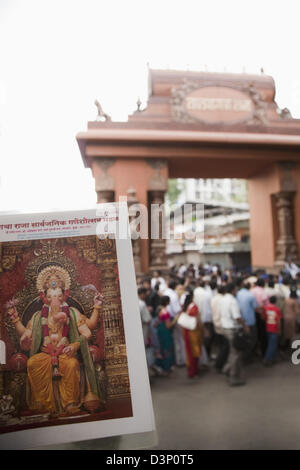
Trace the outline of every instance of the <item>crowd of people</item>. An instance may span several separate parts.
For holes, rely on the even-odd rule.
[[[188,378],[194,379],[213,367],[219,373],[226,377],[230,386],[245,385],[245,366],[254,361],[260,361],[266,367],[273,366],[276,362],[290,357],[292,341],[300,331],[300,291],[298,287],[300,280],[300,269],[286,267],[279,275],[269,274],[262,270],[252,273],[229,269],[221,270],[220,266],[209,263],[205,265],[173,266],[167,274],[156,271],[149,277],[138,279],[138,295],[148,367],[151,374],[168,377],[178,367],[186,366]]]

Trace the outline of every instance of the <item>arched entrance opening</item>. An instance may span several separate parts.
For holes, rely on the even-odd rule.
[[[279,110],[275,100],[275,84],[272,77],[264,75],[228,74],[149,70],[149,100],[146,110],[137,109],[125,123],[113,122],[107,118],[88,123],[87,131],[78,133],[77,139],[85,166],[90,167],[94,177],[98,203],[117,200],[124,195],[142,204],[163,204],[168,185],[168,178],[241,178],[248,180],[250,215],[250,231],[252,267],[278,271],[288,261],[299,262],[300,224],[300,195],[298,188],[300,177],[300,120],[293,119],[287,109]],[[138,254],[141,272],[166,267],[165,240],[148,238],[139,241]]]

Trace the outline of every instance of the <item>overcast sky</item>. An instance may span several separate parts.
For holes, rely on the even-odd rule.
[[[294,117],[300,117],[299,9],[295,0],[243,0],[149,0],[0,0],[0,203],[0,210],[35,210],[86,207],[95,203],[94,183],[89,169],[84,169],[75,137],[76,133],[86,129],[86,122],[96,117],[95,98],[99,99],[104,109],[115,120],[123,120],[135,110],[138,95],[146,105],[147,95],[147,62],[150,67],[216,71],[259,73],[261,68],[275,79],[277,90],[276,99],[280,107],[289,107]]]

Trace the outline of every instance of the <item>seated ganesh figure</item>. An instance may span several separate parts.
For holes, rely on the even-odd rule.
[[[67,271],[62,266],[52,265],[43,269],[37,276],[36,286],[43,303],[42,309],[35,312],[24,327],[19,317],[16,305],[11,302],[8,307],[8,313],[19,337],[21,348],[25,351],[29,351],[29,358],[27,364],[26,400],[29,409],[54,415],[61,413],[74,414],[78,413],[82,406],[89,411],[96,411],[101,407],[100,386],[88,343],[92,336],[92,330],[96,329],[103,298],[98,292],[94,297],[94,306],[92,314],[89,319],[75,307],[68,305],[67,300],[70,294],[71,279]],[[86,384],[82,390],[82,383]]]

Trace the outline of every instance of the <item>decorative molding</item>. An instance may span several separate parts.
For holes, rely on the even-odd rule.
[[[299,263],[299,248],[297,242],[294,237],[294,215],[293,200],[295,192],[293,191],[281,191],[275,194],[277,215],[279,234],[277,242],[276,240],[275,259],[275,265],[280,266],[284,265],[287,262],[294,262]]]
[[[251,118],[242,119],[240,122],[246,122],[249,124],[267,124],[268,121],[266,111],[267,104],[264,99],[261,93],[258,91],[253,82],[250,82],[247,86],[234,84],[232,86],[226,85],[221,85],[218,83],[212,81],[200,82],[184,79],[182,84],[180,86],[172,88],[170,101],[171,107],[171,118],[175,121],[185,123],[193,123],[200,122],[206,124],[208,123],[191,115],[186,111],[186,109],[184,105],[185,99],[191,92],[195,90],[212,86],[216,87],[221,86],[224,88],[229,88],[243,92],[249,95],[254,105],[254,110]]]
[[[194,117],[190,116],[185,109],[184,105],[184,101],[187,95],[193,91],[202,87],[204,87],[197,82],[191,81],[184,79],[182,84],[178,87],[172,87],[171,92],[170,105],[171,103],[171,116],[172,120],[179,122],[188,123],[195,122],[199,121]]]
[[[148,189],[151,191],[156,191],[154,190],[163,191],[167,191],[168,187],[168,179],[164,176],[161,173],[161,169],[167,167],[167,160],[163,159],[153,159],[149,158],[144,160],[154,169],[154,171],[149,181],[148,185]]]
[[[280,180],[280,187],[281,191],[289,191],[293,192],[297,191],[297,183],[293,177],[291,172],[294,168],[295,166],[295,162],[279,162],[278,164],[281,169],[282,169],[283,173]]]
[[[114,158],[98,158],[100,159],[95,159],[95,164],[101,168],[101,174],[95,177],[95,188],[96,192],[103,191],[113,191],[115,188],[115,183],[114,178],[110,175],[108,174],[108,170],[111,166],[115,164],[116,159]]]
[[[159,270],[167,272],[168,267],[166,251],[166,240],[161,238],[160,239],[150,238],[150,271]],[[150,191],[150,200],[151,204],[157,204],[161,205],[164,204],[164,197],[165,191],[158,190]]]
[[[97,193],[97,202],[100,203],[106,203],[113,202],[114,200],[114,191],[110,190],[98,190]]]

